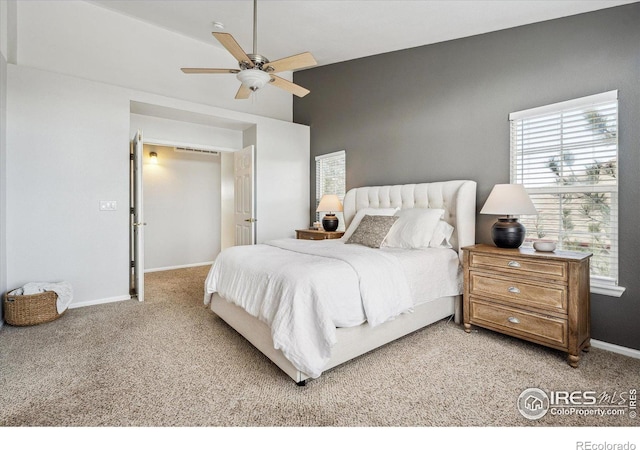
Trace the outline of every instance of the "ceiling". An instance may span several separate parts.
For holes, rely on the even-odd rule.
[[[365,0],[257,0],[258,19],[257,52],[272,61],[280,58],[307,51],[313,54],[319,65],[323,65],[490,32],[536,22],[637,2],[638,0],[432,0]],[[90,0],[91,3],[193,38],[200,41],[222,48],[210,33],[216,30],[212,22],[223,22],[225,32],[231,33],[247,53],[253,52],[253,0],[205,0],[201,1],[183,0]]]

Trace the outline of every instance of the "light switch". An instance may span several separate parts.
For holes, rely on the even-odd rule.
[[[113,211],[117,210],[117,202],[115,201],[107,201],[101,200],[99,203],[99,209],[102,211]]]

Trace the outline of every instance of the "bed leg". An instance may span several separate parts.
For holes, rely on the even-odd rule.
[[[455,297],[454,306],[454,323],[458,325],[462,324],[462,296],[457,296]]]
[[[307,382],[307,380],[304,380],[297,382],[297,386],[301,386],[302,387],[306,386]]]

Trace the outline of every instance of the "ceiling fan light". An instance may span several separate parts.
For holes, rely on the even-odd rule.
[[[270,75],[263,71],[258,69],[247,69],[239,72],[237,75],[238,80],[252,91],[255,91],[265,86],[271,79]]]

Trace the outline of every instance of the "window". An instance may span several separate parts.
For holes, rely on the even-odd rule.
[[[346,152],[343,150],[327,154],[316,156],[316,209],[323,194],[336,194],[342,202],[345,196],[346,160]],[[343,213],[337,212],[340,225],[340,229],[344,229],[344,220]],[[321,220],[320,213],[316,213],[316,220]]]
[[[538,216],[524,216],[520,219],[527,229],[525,244],[531,245],[533,240],[541,238],[556,240],[560,250],[591,252],[591,291],[619,296],[625,290],[618,287],[618,108],[617,91],[609,92],[510,114],[511,144],[511,183],[523,184],[537,209]]]

